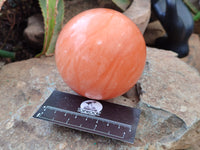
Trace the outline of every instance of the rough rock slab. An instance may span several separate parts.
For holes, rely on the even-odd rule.
[[[62,80],[56,69],[54,57],[27,60],[6,65],[0,70],[0,114],[0,149],[50,149],[67,149],[71,150],[76,149],[125,149],[129,150],[150,149],[178,149],[189,148],[200,140],[200,123],[199,110],[197,106],[199,106],[199,82],[200,78],[195,70],[191,68],[185,63],[174,57],[175,53],[148,48],[147,54],[147,64],[143,75],[140,81],[143,93],[141,100],[138,104],[138,97],[133,88],[131,92],[116,98],[109,101],[132,107],[139,107],[142,111],[139,124],[136,135],[135,143],[133,145],[91,134],[86,133],[55,125],[49,122],[44,121],[32,118],[32,116],[54,89],[74,93]]]
[[[4,66],[5,62],[1,61],[0,62],[0,69]]]
[[[150,54],[147,60],[146,71],[145,69],[144,75],[141,80],[142,86],[144,93],[141,97],[142,101],[150,105],[160,109],[163,109],[177,115],[185,121],[186,125],[190,127],[196,120],[196,119],[200,118],[200,109],[198,109],[200,105],[200,78],[199,74],[196,70],[192,68],[187,66],[184,62],[182,62],[177,58],[175,53],[171,52],[164,51],[159,53],[154,49],[148,49]]]
[[[70,93],[74,93],[62,80],[57,72],[55,64],[54,57],[49,58],[31,59],[26,61],[18,62],[4,66],[0,71],[0,107],[2,108],[0,111],[0,149],[38,149],[36,150],[52,149],[106,149],[110,148],[115,149],[124,145],[126,148],[133,145],[127,145],[123,143],[98,136],[77,131],[51,124],[51,123],[32,118],[32,116],[45,100],[51,93],[55,88],[61,91],[65,91]],[[124,96],[123,100],[126,104],[127,99]],[[117,100],[112,100],[117,102],[120,98],[115,99]]]
[[[151,14],[151,5],[150,0],[134,0],[130,7],[124,12],[124,16],[125,15],[131,19],[138,27],[143,34],[145,30],[149,22],[149,21]]]
[[[192,34],[189,40],[189,47],[190,49],[189,54],[188,56],[181,59],[182,60],[188,64],[192,66],[198,70],[200,74],[200,60],[199,62],[200,54],[200,39],[198,34]]]
[[[182,124],[182,128],[173,132],[164,138],[160,138],[158,141],[159,144],[164,145],[165,148],[170,149],[184,149],[189,147],[192,145],[197,144],[200,140],[199,127],[200,129],[200,110],[198,109],[200,104],[200,77],[198,72],[194,68],[190,67],[183,62],[182,62],[177,58],[175,53],[167,51],[162,51],[161,49],[159,53],[156,49],[149,48],[147,52],[148,52],[147,63],[142,77],[140,80],[143,93],[140,97],[141,98],[141,102],[145,103],[150,107],[159,110],[165,111],[175,115],[175,118],[171,120],[173,122],[177,122],[176,127]],[[180,118],[179,123],[174,119]],[[181,120],[183,121],[181,124]]]

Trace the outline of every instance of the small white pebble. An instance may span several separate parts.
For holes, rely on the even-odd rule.
[[[187,107],[185,106],[181,106],[180,111],[183,112],[187,111]]]

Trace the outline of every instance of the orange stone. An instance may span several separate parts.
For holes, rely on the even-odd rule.
[[[135,24],[131,20],[121,13],[111,9],[101,8],[98,8],[85,11],[72,18],[64,27],[60,33],[57,40],[55,54],[57,68],[64,81],[69,86],[76,92],[81,95],[93,99],[104,100],[113,98],[123,94],[133,87],[140,77],[144,69],[146,57],[146,45],[143,36]]]

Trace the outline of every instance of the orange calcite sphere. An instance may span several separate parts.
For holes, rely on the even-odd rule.
[[[135,24],[131,20],[121,13],[111,9],[101,8],[97,8],[85,11],[72,18],[64,27],[60,33],[56,45],[55,56],[57,68],[63,79],[69,87],[79,94],[92,99],[104,100],[116,97],[128,91],[135,84],[142,74],[145,65],[146,55],[146,45],[143,36]]]

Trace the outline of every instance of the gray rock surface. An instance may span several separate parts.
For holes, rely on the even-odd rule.
[[[155,49],[148,49],[147,65],[143,75],[140,80],[142,89],[145,92],[141,96],[141,102],[145,103],[151,108],[153,108],[162,111],[170,112],[171,115],[166,122],[165,127],[161,127],[161,129],[167,129],[168,135],[167,134],[158,140],[157,143],[162,145],[168,149],[186,149],[192,145],[196,145],[200,140],[199,128],[200,122],[200,110],[198,109],[200,104],[200,77],[198,72],[193,68],[188,66],[178,58],[177,58],[175,53],[166,51],[161,51],[159,52]],[[174,131],[170,130],[173,128],[169,127],[174,123]],[[172,123],[170,126],[170,122]]]
[[[141,80],[142,88],[145,92],[141,97],[142,101],[152,106],[162,109],[166,110],[175,114],[181,118],[185,121],[186,125],[190,127],[196,120],[198,118],[200,118],[200,109],[198,109],[200,105],[200,101],[198,100],[200,97],[200,78],[199,74],[196,70],[191,67],[189,67],[183,62],[178,59],[180,58],[173,57],[177,54],[170,52],[163,52],[159,53],[151,49],[149,53],[151,53],[147,60],[147,64],[145,72],[144,71],[145,76]],[[159,61],[159,66],[158,64]]]
[[[147,53],[147,64],[144,73],[140,80],[141,92],[143,93],[140,97],[140,101],[134,87],[126,94],[109,101],[132,107],[139,107],[142,111],[139,124],[137,130],[135,144],[129,144],[87,133],[78,131],[52,124],[52,123],[32,118],[32,116],[54,89],[71,93],[74,93],[62,80],[56,69],[54,57],[29,59],[29,60],[13,63],[3,66],[0,70],[0,114],[0,149],[35,149],[39,150],[50,149],[65,149],[69,150],[96,149],[125,149],[129,150],[156,149],[181,149],[192,148],[200,139],[200,127],[199,104],[200,78],[198,72],[174,56],[176,55],[171,52],[148,48]]]
[[[200,74],[200,60],[199,62],[200,54],[200,39],[198,34],[192,34],[190,38],[189,39],[189,50],[190,48],[189,54],[188,56],[181,59],[182,60],[188,64],[192,66],[198,70]]]
[[[1,61],[0,62],[0,69],[4,66],[5,62]]]
[[[134,0],[130,7],[124,12],[124,16],[125,15],[131,19],[138,27],[143,34],[145,30],[149,22],[149,21],[151,14],[151,5],[150,0]]]

